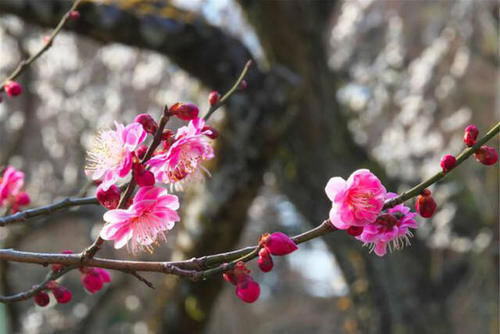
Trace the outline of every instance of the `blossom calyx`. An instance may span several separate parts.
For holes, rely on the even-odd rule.
[[[419,215],[425,218],[429,218],[433,216],[437,207],[437,205],[433,198],[431,193],[429,189],[425,189],[417,198],[415,206],[416,211],[420,214]]]
[[[106,190],[100,185],[97,189],[96,193],[96,197],[100,204],[109,210],[117,208],[120,200],[120,190],[117,186],[113,184]]]
[[[270,254],[278,256],[286,255],[298,249],[298,248],[294,241],[285,234],[280,232],[275,232],[271,234],[267,233],[261,236],[259,240],[259,244],[266,249]]]
[[[199,109],[195,104],[191,103],[177,103],[172,106],[169,108],[170,113],[183,120],[189,121],[198,118],[199,110]]]

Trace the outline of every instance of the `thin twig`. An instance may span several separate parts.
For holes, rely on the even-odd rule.
[[[66,198],[52,204],[36,208],[24,210],[8,216],[0,217],[0,227],[2,227],[13,223],[26,221],[27,219],[39,216],[49,215],[57,211],[71,207],[75,206],[90,205],[98,205],[99,203],[95,196],[94,197],[72,198]]]
[[[449,174],[441,171],[407,191],[398,196],[391,199],[385,202],[384,209],[387,209],[393,207],[410,199],[417,196],[426,188],[442,179]],[[476,144],[463,150],[456,158],[456,163],[453,170],[457,167],[474,153],[478,149],[484,144],[498,134],[500,129],[500,122],[499,122],[491,128],[481,139],[477,140]]]
[[[240,87],[240,84],[243,80],[246,75],[248,70],[252,64],[252,60],[248,60],[243,69],[239,77],[235,83],[229,91],[215,104],[211,106],[210,107],[207,113],[204,117],[204,120],[207,121],[214,112],[223,105],[228,98]]]
[[[71,7],[61,19],[60,21],[49,37],[45,40],[42,47],[37,52],[27,59],[21,61],[15,69],[1,84],[0,88],[0,92],[4,91],[4,87],[7,82],[15,79],[30,65],[36,60],[45,52],[51,47],[55,38],[69,19],[72,11],[76,10],[77,7],[82,0],[76,0]]]

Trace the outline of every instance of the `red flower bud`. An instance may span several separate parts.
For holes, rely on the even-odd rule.
[[[75,21],[79,19],[80,17],[80,13],[77,11],[75,10],[71,12],[69,16],[71,20]]]
[[[16,196],[16,204],[19,206],[25,206],[30,204],[30,197],[27,192],[22,192],[17,195]]]
[[[55,263],[56,264],[52,264],[51,267],[52,271],[55,272],[62,270],[64,267],[64,265]],[[62,254],[71,254],[75,253],[71,250],[66,250],[62,251]],[[51,288],[49,284],[48,283],[47,288]]]
[[[91,293],[97,292],[103,288],[104,283],[107,283],[111,281],[111,279],[108,271],[100,268],[94,268],[92,267],[87,269],[84,273],[81,278],[82,283],[87,291]]]
[[[417,197],[417,200],[415,206],[416,210],[419,214],[421,216],[425,218],[429,218],[432,217],[436,209],[437,205],[432,196],[430,190],[426,189],[422,192],[422,194]]]
[[[146,168],[140,163],[134,163],[133,166],[133,173],[134,179],[137,184],[139,187],[148,186],[153,186],[155,183],[155,179],[154,174],[150,171],[146,170]]]
[[[352,236],[355,237],[360,235],[363,231],[363,227],[361,226],[351,226],[347,229],[347,233]]]
[[[260,245],[264,247],[273,255],[279,256],[286,255],[298,249],[294,241],[285,234],[280,232],[276,232],[271,234],[267,233],[261,236],[259,241]]]
[[[140,123],[143,127],[144,131],[150,134],[155,134],[157,130],[158,126],[155,120],[149,114],[145,113],[136,116],[134,120],[135,122]]]
[[[243,301],[247,303],[251,303],[255,302],[258,298],[260,294],[260,287],[258,283],[254,281],[250,275],[245,275],[240,278],[237,284],[236,291],[236,295]]]
[[[272,270],[273,268],[273,261],[271,256],[266,248],[262,248],[259,252],[259,254],[258,265],[262,272],[268,272]]]
[[[208,137],[212,139],[214,139],[218,138],[219,134],[219,132],[214,128],[210,126],[205,126],[202,128],[202,132]]]
[[[464,136],[463,140],[465,144],[469,147],[475,145],[479,132],[478,128],[473,124],[471,124],[465,128]]]
[[[209,102],[210,105],[214,105],[219,102],[221,95],[216,91],[211,91],[208,98]]]
[[[113,209],[117,208],[118,205],[120,200],[120,190],[116,185],[112,185],[107,189],[109,190],[105,190],[100,186],[98,187],[96,192],[96,196],[101,205],[110,210]]]
[[[63,304],[65,304],[71,301],[72,297],[72,294],[70,290],[62,286],[58,286],[52,290],[52,292],[58,303]]]
[[[170,112],[177,117],[183,120],[189,121],[198,118],[199,111],[198,107],[194,104],[190,103],[175,103],[169,110]]]
[[[39,306],[43,307],[49,304],[50,300],[50,299],[49,295],[45,292],[43,291],[39,291],[34,297],[34,302]]]
[[[498,159],[498,154],[494,148],[486,145],[482,145],[474,154],[474,155],[477,161],[485,165],[492,165],[496,163]]]
[[[4,90],[8,97],[15,97],[21,94],[22,92],[22,87],[18,82],[14,81],[7,81],[4,86]]]
[[[444,173],[446,173],[448,172],[455,167],[456,163],[456,159],[453,155],[449,154],[447,154],[442,157],[440,164]]]

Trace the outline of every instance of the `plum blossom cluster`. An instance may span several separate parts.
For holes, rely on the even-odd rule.
[[[416,229],[418,226],[415,218],[417,214],[402,203],[384,210],[385,203],[398,195],[387,191],[379,179],[367,169],[361,169],[356,171],[346,180],[340,177],[334,177],[329,180],[324,190],[332,203],[329,218],[334,227],[340,230],[345,230],[351,235],[362,242],[379,256],[384,256],[388,250],[399,249],[410,244],[409,238],[413,236],[411,229]],[[415,205],[416,212],[424,218],[431,218],[436,211],[437,205],[429,189],[423,189],[418,195]],[[498,159],[498,154],[494,148],[484,145],[474,151],[474,155],[477,161],[485,165],[494,165]],[[465,129],[464,142],[469,148],[475,145],[479,131],[475,125],[470,125]],[[443,175],[449,172],[456,166],[457,160],[454,155],[448,154],[442,158],[440,163]]]
[[[27,192],[23,190],[24,184],[24,173],[18,170],[11,166],[8,166],[4,171],[0,179],[0,208],[3,207],[10,208],[11,213],[15,213],[19,211],[20,207],[30,205],[30,197]]]
[[[272,270],[274,265],[271,255],[278,256],[288,255],[298,249],[298,248],[295,242],[285,234],[280,232],[275,232],[271,234],[266,233],[259,238],[259,254],[258,265],[261,271],[266,273]],[[223,278],[228,282],[236,286],[236,290],[235,291],[238,298],[247,303],[252,303],[256,301],[260,295],[260,285],[250,276],[250,271],[246,266],[244,262],[239,261],[232,270],[227,271],[223,274]]]
[[[110,210],[103,217],[106,223],[100,234],[103,240],[113,240],[115,248],[123,248],[126,244],[133,254],[142,249],[152,250],[153,245],[160,240],[166,240],[166,233],[171,230],[179,219],[177,212],[179,205],[177,196],[170,194],[161,184],[169,186],[170,190],[182,190],[186,183],[202,180],[205,174],[209,174],[202,163],[214,158],[214,151],[210,140],[217,138],[218,134],[214,128],[206,125],[204,120],[199,117],[199,108],[191,103],[177,103],[165,111],[164,118],[174,116],[189,123],[176,131],[160,128],[157,122],[148,114],[139,114],[131,124],[125,125],[115,122],[115,129],[100,131],[88,153],[86,172],[98,185],[96,197],[103,206]],[[120,203],[122,194],[119,186],[131,180],[140,188],[132,198],[124,203]],[[154,138],[149,146],[145,145],[149,134]]]
[[[61,304],[65,304],[70,302],[72,298],[72,294],[69,289],[61,285],[55,281],[49,281],[43,290],[38,292],[33,298],[35,303],[39,306],[44,307],[48,305],[50,301],[50,297],[48,292],[51,292],[57,303]]]

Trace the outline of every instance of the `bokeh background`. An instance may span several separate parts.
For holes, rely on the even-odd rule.
[[[213,175],[205,183],[194,185],[183,193],[182,220],[155,253],[138,256],[145,260],[185,259],[253,244],[262,232],[280,230],[292,235],[318,224],[328,215],[329,205],[322,189],[331,176],[348,177],[353,170],[364,167],[374,171],[391,191],[402,191],[438,170],[441,154],[461,151],[463,128],[473,121],[483,132],[498,119],[498,67],[499,6],[496,0],[332,0],[324,1],[190,0],[112,0],[83,2],[80,21],[71,23],[57,38],[52,48],[22,75],[23,96],[0,103],[0,165],[10,164],[25,171],[33,207],[79,193],[87,182],[83,170],[86,148],[97,130],[111,126],[113,121],[129,122],[140,112],[159,116],[163,105],[187,100],[199,104],[201,110],[208,110],[207,92],[228,90],[249,58],[256,60],[247,78],[248,90],[233,97],[227,106],[210,121],[221,132],[215,161],[208,166]],[[275,270],[263,276],[254,264],[250,265],[263,291],[260,300],[251,306],[234,297],[234,288],[218,279],[196,284],[158,274],[145,274],[157,287],[153,291],[131,276],[112,272],[112,285],[94,296],[84,293],[77,272],[65,276],[62,283],[74,292],[71,304],[40,309],[30,301],[0,306],[0,333],[498,333],[499,257],[499,166],[485,168],[471,159],[433,189],[439,208],[433,219],[423,220],[411,247],[380,259],[342,232],[300,246],[300,251],[275,262]],[[0,0],[0,78],[9,74],[21,59],[36,51],[71,3],[64,0]],[[102,207],[82,207],[0,230],[0,244],[4,247],[33,251],[56,252],[66,249],[81,250],[94,239],[102,225]],[[43,278],[47,269],[32,265],[1,263],[0,268],[0,293],[9,294],[26,289]],[[104,257],[134,258],[124,250],[115,251],[108,243],[101,252]],[[498,137],[492,144],[498,149]]]

